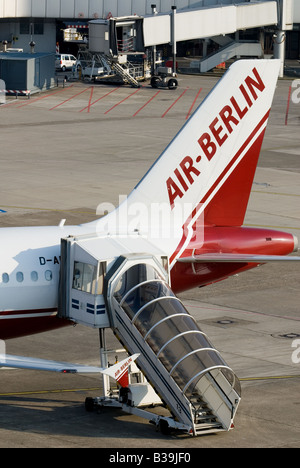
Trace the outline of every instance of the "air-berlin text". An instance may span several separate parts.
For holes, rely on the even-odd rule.
[[[199,165],[204,155],[209,162],[213,159],[218,149],[222,147],[227,140],[247,114],[249,110],[262,92],[265,90],[265,85],[256,68],[252,70],[253,76],[248,76],[239,87],[239,91],[236,95],[231,97],[229,101],[212,121],[207,131],[200,136],[198,143],[201,149],[201,154],[195,157],[194,159],[190,156],[185,156],[174,171],[174,175],[166,181],[167,188],[171,209],[174,208],[176,197],[182,198],[196,180],[201,173]]]

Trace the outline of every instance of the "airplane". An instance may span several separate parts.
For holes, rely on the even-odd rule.
[[[100,247],[103,239],[114,233],[129,235],[139,233],[158,246],[168,259],[171,287],[174,294],[193,288],[205,286],[269,262],[278,261],[299,261],[300,257],[291,254],[298,251],[298,239],[291,234],[269,229],[243,227],[244,220],[252,185],[278,79],[280,63],[276,60],[241,60],[234,63],[190,118],[127,198],[117,209],[90,223],[74,226],[67,226],[62,223],[58,226],[6,228],[0,228],[0,341],[48,331],[69,325],[69,321],[58,317],[58,297],[61,262],[61,238],[97,233]],[[14,361],[12,357],[6,361],[12,365]]]

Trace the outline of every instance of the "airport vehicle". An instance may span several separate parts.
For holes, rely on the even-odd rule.
[[[65,71],[69,69],[69,70],[73,68],[73,65],[75,65],[77,60],[76,57],[70,54],[58,54],[56,55],[55,66],[57,70]]]
[[[288,255],[298,250],[298,241],[293,235],[280,231],[242,227],[279,73],[279,62],[275,60],[237,61],[223,77],[124,202],[108,215],[93,222],[77,226],[65,226],[63,222],[58,226],[27,228],[0,228],[0,256],[1,260],[0,283],[0,339],[4,340],[57,328],[75,322],[103,331],[111,327],[130,355],[139,354],[136,362],[158,394],[171,410],[173,418],[157,418],[154,423],[162,429],[174,428],[194,435],[231,429],[240,400],[239,381],[178,298],[176,293],[222,280],[265,263],[276,261],[299,261],[300,257]],[[128,387],[128,394],[123,390],[118,397],[131,412],[137,387]],[[59,364],[39,361],[39,369],[55,370]],[[18,358],[20,367],[32,368],[32,359]],[[8,366],[15,361],[15,357],[3,356],[0,366]],[[111,391],[104,382],[104,398],[99,404],[106,403]]]
[[[154,88],[168,88],[171,90],[177,89],[178,85],[177,74],[172,72],[172,68],[168,67],[158,67],[156,70],[155,74],[151,77],[151,86]]]
[[[17,48],[7,48],[6,51],[8,53],[23,53],[24,51],[23,49]]]

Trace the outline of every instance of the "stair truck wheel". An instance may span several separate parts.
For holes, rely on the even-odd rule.
[[[168,83],[168,88],[171,90],[173,90],[177,88],[178,84],[177,80],[173,79],[170,79]]]
[[[158,88],[160,80],[158,79],[160,78],[154,77],[151,78],[151,83],[150,83],[153,88]]]
[[[95,406],[94,405],[94,399],[90,397],[87,397],[85,401],[85,409],[87,412],[91,412],[93,411]]]
[[[159,426],[160,432],[164,435],[170,435],[171,431],[171,430],[167,421],[163,419],[162,418],[159,422]]]

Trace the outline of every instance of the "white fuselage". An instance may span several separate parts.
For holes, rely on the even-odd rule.
[[[82,226],[48,227],[4,228],[0,230],[0,294],[1,300],[0,311],[55,309],[57,306],[60,260],[60,239],[68,236],[86,233],[86,229]]]

